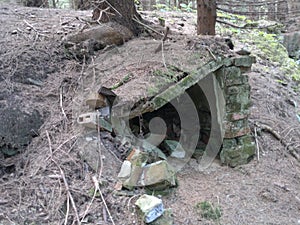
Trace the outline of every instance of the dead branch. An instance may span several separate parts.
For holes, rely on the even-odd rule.
[[[255,125],[254,130],[255,136],[254,134],[255,139],[257,154],[257,161],[261,160],[260,159],[260,151],[258,142],[257,133],[257,128]]]
[[[36,32],[37,36],[42,36],[47,37],[47,35],[42,34],[32,25],[27,21],[24,19],[23,22],[33,30]]]
[[[219,23],[231,26],[232,27],[240,29],[264,29],[269,28],[276,25],[277,24],[272,24],[264,26],[251,26],[251,24],[247,23],[241,26],[236,25],[232,23],[218,19],[216,21]]]
[[[284,3],[286,2],[285,0],[273,1],[261,1],[259,2],[247,1],[239,3],[234,1],[228,1],[226,0],[226,2],[218,1],[217,4],[220,5],[228,6],[232,7],[236,7],[240,6],[245,7],[250,6],[254,7],[252,6],[264,6],[272,4],[273,5],[280,3]]]
[[[98,155],[99,153],[98,157],[100,161],[100,168],[98,172],[98,179],[100,179],[102,175],[103,167],[103,163],[102,152],[101,145],[102,141],[101,143],[100,132],[100,128],[99,117],[97,115],[97,135],[98,143],[97,141],[98,151]]]
[[[81,224],[80,221],[78,211],[74,200],[72,195],[70,191],[70,189],[65,176],[64,172],[59,165],[52,157],[53,152],[52,149],[52,145],[48,131],[46,131],[46,133],[48,141],[49,149],[51,157],[51,159],[56,166],[57,166],[59,170],[64,183],[65,187],[69,200],[70,199],[76,218],[77,222],[79,225]]]
[[[68,121],[68,119],[63,107],[63,90],[61,89],[63,89],[61,86],[60,91],[60,107],[64,118]]]
[[[280,141],[280,142],[285,148],[296,160],[300,161],[300,156],[295,149],[298,149],[296,148],[289,149],[289,146],[292,144],[285,141],[286,135],[283,139],[281,136],[278,132],[277,132],[271,127],[265,124],[259,124],[259,126],[256,122],[255,127],[255,141],[256,139],[256,127],[260,128],[263,132],[263,130],[268,132],[273,135],[276,139]]]
[[[159,32],[147,25],[143,23],[136,18],[136,16],[133,18],[132,18],[134,21],[143,26],[147,29],[148,29],[162,36],[163,36],[165,35]]]
[[[23,22],[24,20],[24,24],[25,22],[27,26],[28,26],[33,30],[38,33],[39,33],[34,27],[34,26],[29,23],[29,22],[24,19]]]
[[[123,15],[114,7],[106,0],[104,0],[109,6],[111,8],[118,14],[120,14],[118,15],[122,17]]]
[[[68,221],[69,211],[70,206],[69,208],[70,203],[70,199],[68,194],[67,196],[67,207],[66,212],[64,225],[67,225]]]
[[[259,125],[257,124],[258,127],[262,130],[264,130],[268,132],[274,136],[277,140],[282,141],[282,139],[281,135],[274,130],[274,129],[269,126],[265,124],[259,124]]]
[[[212,53],[211,49],[207,46],[205,46],[205,48],[208,52],[209,54],[214,60],[215,62],[217,60],[216,56]]]
[[[164,42],[167,40],[168,36],[168,35],[170,32],[170,28],[167,26],[164,32],[164,35],[162,39],[161,38],[161,43],[159,45],[155,50],[154,53],[158,53],[159,51],[163,49]]]
[[[260,16],[265,15],[269,15],[270,13],[271,12],[263,11],[265,12],[250,11],[244,12],[236,10],[227,9],[223,8],[221,8],[217,6],[217,10],[218,10],[229,13],[233,14],[244,15],[251,15],[259,13]],[[289,11],[289,15],[291,16],[293,14],[298,14],[300,11],[300,10],[296,10],[292,11]],[[277,12],[276,15],[286,15],[286,12]]]
[[[60,171],[67,193],[72,205],[76,218],[77,222],[79,225],[81,224],[80,221],[78,211],[74,200],[69,188],[69,186],[66,180],[65,175],[63,171],[60,166],[56,163],[56,161],[52,159],[52,161],[56,164]]]
[[[95,198],[96,198],[97,191],[95,186],[94,192],[92,198],[87,207],[82,216],[82,218],[80,222],[82,223],[84,220],[86,215],[88,214],[89,210],[93,203]]]
[[[246,27],[245,28],[246,24],[242,26],[239,26],[229,22],[218,19],[215,21],[222,24],[228,25],[232,27],[242,29],[248,28],[250,27]]]
[[[295,151],[297,150],[293,149],[289,151],[292,156],[297,160],[300,162],[300,155]]]
[[[111,221],[113,225],[115,225],[115,223],[110,212],[105,200],[104,196],[103,195],[99,185],[99,181],[96,176],[93,176],[92,178],[95,188],[95,192],[97,192],[98,191],[105,207],[106,211],[108,214]]]

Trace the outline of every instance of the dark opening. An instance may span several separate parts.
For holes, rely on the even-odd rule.
[[[181,120],[179,115],[175,108],[170,102],[165,105],[157,110],[153,112],[149,112],[144,114],[139,117],[132,118],[129,122],[130,128],[132,132],[136,137],[141,138],[145,138],[149,132],[149,123],[152,119],[156,117],[160,117],[165,123],[167,128],[165,140],[170,140],[179,141],[181,134]],[[187,90],[187,92],[197,110],[200,126],[199,138],[198,140],[196,149],[193,155],[194,158],[198,159],[202,156],[204,152],[210,136],[211,128],[211,114],[208,102],[204,93],[199,85],[195,85]],[[168,157],[171,153],[167,151],[163,142],[158,146]],[[180,101],[181,97],[179,96],[176,100]]]

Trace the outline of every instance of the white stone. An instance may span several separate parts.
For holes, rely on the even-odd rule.
[[[147,223],[153,222],[155,220],[162,215],[163,215],[164,211],[164,207],[161,199],[158,198],[154,196],[144,194],[136,201],[135,205],[140,209],[143,214],[143,220]]]
[[[181,148],[177,147],[175,151],[172,152],[170,156],[175,158],[182,159],[185,157],[185,151]]]
[[[119,173],[118,176],[119,179],[126,179],[130,177],[131,173],[131,162],[127,160],[125,160],[122,165]]]

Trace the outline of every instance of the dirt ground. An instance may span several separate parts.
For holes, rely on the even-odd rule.
[[[79,31],[86,24],[77,18],[86,18],[91,16],[91,11],[80,11],[25,8],[10,4],[0,4],[0,103],[12,101],[29,111],[36,109],[42,115],[44,122],[38,133],[26,150],[17,156],[0,159],[0,224],[75,224],[78,219],[84,224],[111,224],[110,215],[116,224],[141,224],[133,203],[145,190],[139,189],[128,192],[114,192],[116,178],[125,154],[109,134],[101,133],[102,142],[105,146],[98,156],[101,162],[99,176],[101,194],[93,195],[95,188],[93,177],[96,173],[84,162],[80,159],[80,142],[83,131],[75,125],[74,107],[79,106],[78,93],[84,91],[81,86],[85,78],[85,72],[92,59],[78,61],[68,57],[61,44],[62,38],[69,33]],[[196,160],[192,159],[178,174],[178,187],[162,198],[166,208],[171,208],[175,224],[189,224],[193,225],[204,224],[276,224],[285,225],[300,224],[300,163],[299,158],[300,150],[300,123],[296,116],[295,103],[300,104],[299,91],[295,92],[296,83],[283,76],[275,65],[267,61],[259,61],[253,67],[249,76],[252,89],[251,95],[252,101],[250,122],[253,133],[255,124],[266,124],[281,136],[282,140],[278,140],[268,132],[260,131],[257,138],[260,153],[249,164],[232,168],[221,166],[217,159],[206,171],[199,172]],[[170,27],[180,33],[171,35],[184,39],[196,31],[194,15],[186,13],[176,15],[170,14]],[[219,221],[204,219],[196,206],[203,201],[209,202],[221,209],[222,215]],[[146,35],[139,39],[154,39]],[[150,19],[148,13],[142,16]],[[141,43],[138,39],[131,42]],[[95,139],[94,147],[98,147]]]

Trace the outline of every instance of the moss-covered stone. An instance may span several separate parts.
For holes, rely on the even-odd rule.
[[[226,108],[227,108],[229,113],[232,112],[241,112],[242,110],[246,110],[249,108],[250,104],[249,100],[246,99],[249,97],[249,94],[245,93],[243,93],[236,95],[231,95],[233,96],[227,95],[225,96],[226,100]]]
[[[241,129],[229,129],[225,131],[224,139],[225,138],[233,138],[240,137],[246,135],[250,133],[250,128],[248,126],[244,126],[246,127],[242,127]]]
[[[164,212],[164,214],[153,222],[148,224],[151,225],[172,225],[174,224],[173,220],[174,220],[173,218],[173,214],[171,209],[166,209]]]
[[[221,162],[232,167],[238,166],[239,165],[248,163],[253,157],[255,154],[255,150],[256,150],[254,142],[252,142],[250,135],[246,135],[238,139],[235,139],[239,145],[234,146],[233,144],[231,145],[229,144],[234,142],[227,141],[227,145],[223,145],[223,148],[220,154]]]
[[[225,85],[225,81],[224,76],[225,72],[225,68],[223,68],[225,67],[221,68],[217,71],[214,73],[219,84],[222,89],[224,89]]]
[[[223,149],[231,149],[236,147],[237,145],[237,140],[233,138],[231,139],[224,139],[223,142]]]
[[[240,77],[241,76],[241,72],[239,68],[235,66],[230,66],[232,67],[225,68],[224,75],[225,77],[224,78],[225,80],[230,79],[236,79]]]
[[[249,115],[249,110],[244,110],[240,112],[227,113],[226,116],[226,120],[229,121],[235,121],[240,120],[247,119]]]
[[[238,77],[234,78],[227,78],[225,81],[225,85],[228,87],[238,85],[247,84],[248,82],[248,76],[244,75],[241,73],[242,74]]]
[[[247,111],[249,109],[250,103],[250,102],[243,103],[239,102],[235,102],[229,101],[235,97],[232,97],[226,100],[226,111],[229,113],[240,112]]]
[[[237,138],[237,141],[239,145],[254,145],[254,142],[253,137],[250,136],[250,135],[247,135]]]
[[[223,61],[224,66],[228,67],[233,65],[234,61],[234,58],[225,58]]]
[[[256,61],[256,58],[253,56],[240,56],[242,57],[238,57],[234,59],[234,65],[240,67],[251,67],[253,63],[257,62]]]
[[[249,84],[245,84],[241,85],[227,86],[225,89],[225,93],[228,95],[233,95],[242,94],[246,97],[246,101],[248,102],[251,100],[249,99],[250,89],[251,89]]]

